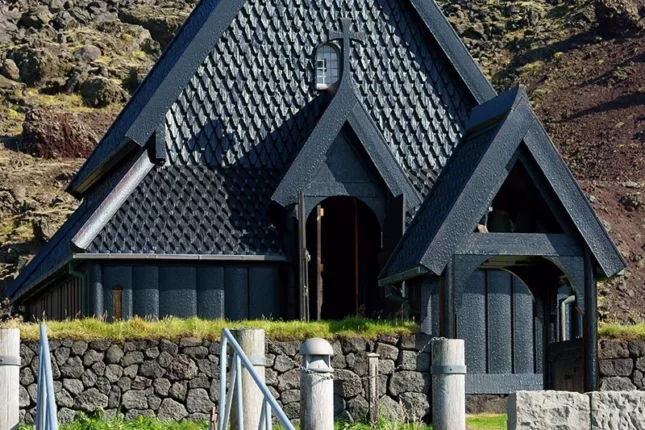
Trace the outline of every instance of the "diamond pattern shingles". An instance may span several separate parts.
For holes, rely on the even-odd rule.
[[[393,276],[417,266],[422,259],[428,245],[441,227],[463,189],[477,167],[481,158],[489,147],[497,133],[501,123],[467,137],[465,141],[457,148],[444,170],[409,226],[399,245],[399,249],[394,252],[392,257],[384,269],[383,277]],[[401,246],[404,242],[405,246]]]
[[[397,160],[403,166],[411,181],[424,196],[454,147],[463,134],[465,121],[474,102],[425,28],[408,4],[397,0],[323,0],[314,2],[286,0],[249,0],[165,116],[169,133],[168,148],[172,163],[226,167],[235,165],[276,169],[278,173],[284,171],[299,148],[302,132],[317,115],[311,113],[321,107],[313,86],[313,60],[315,48],[326,39],[329,29],[338,29],[340,16],[351,16],[356,28],[366,34],[366,44],[353,44],[351,54],[353,78],[364,105],[383,134]]]
[[[88,251],[92,253],[120,252],[141,253],[251,255],[263,254],[274,255],[283,255],[281,234],[270,224],[268,212],[271,193],[277,186],[274,173],[266,170],[232,168],[215,170],[202,166],[187,167],[169,166],[156,169],[149,174],[95,239]]]

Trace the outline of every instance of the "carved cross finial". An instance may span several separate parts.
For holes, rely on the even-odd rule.
[[[364,44],[365,38],[364,33],[351,31],[352,19],[344,17],[340,19],[341,23],[341,31],[330,30],[329,35],[328,42],[336,40],[342,40],[342,55],[343,59],[342,64],[342,74],[343,78],[347,77],[349,80],[350,68],[350,45],[351,41],[357,41]]]
[[[349,41],[354,40],[364,42],[365,38],[362,32],[354,32],[350,30],[352,22],[350,18],[340,18],[342,31],[329,30],[329,41],[337,40],[341,39],[345,42],[349,43]]]

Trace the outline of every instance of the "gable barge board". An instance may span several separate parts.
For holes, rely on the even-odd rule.
[[[516,233],[472,233],[457,249],[456,254],[466,255],[515,256],[574,256],[579,257],[583,256],[583,250],[581,244],[576,240],[565,234]]]
[[[514,107],[494,138],[492,142],[499,141],[498,148],[493,150],[489,147],[483,155],[477,167],[472,173],[460,195],[444,221],[439,228],[429,247],[424,254],[421,260],[422,264],[434,273],[441,273],[447,264],[452,254],[468,232],[474,230],[477,221],[481,219],[493,199],[497,194],[507,176],[498,173],[507,170],[508,164],[525,134],[534,121],[529,108],[524,102]],[[489,195],[482,195],[482,189],[487,191]]]
[[[537,120],[525,136],[524,140],[530,152],[542,169],[547,179],[552,185],[555,192],[586,242],[593,255],[607,277],[615,276],[627,266],[625,261],[599,220],[590,203],[577,183],[571,172],[551,141],[543,126]]]
[[[497,94],[493,87],[484,74],[446,17],[440,9],[435,0],[411,0],[412,5],[417,11],[422,20],[426,25],[448,58],[455,68],[458,74],[470,90],[475,98],[479,103],[483,103],[495,97]]]
[[[464,238],[473,231],[502,185],[518,147],[527,131],[534,121],[525,91],[522,87],[517,87],[474,109],[473,116],[479,110],[486,110],[503,105],[507,114],[504,119],[482,131],[468,134],[463,142],[456,148],[415,217],[380,274],[380,278],[390,278],[418,266],[423,266],[436,274],[442,273],[448,261]]]
[[[78,197],[82,196],[92,184],[113,167],[121,159],[120,155],[126,153],[134,146],[144,146],[157,127],[170,105],[185,86],[194,72],[217,42],[247,0],[201,0],[177,32],[168,46],[106,133],[104,137],[67,187],[68,192]]]
[[[614,276],[626,267],[626,263],[604,229],[593,209],[533,111],[523,88],[519,87],[474,109],[473,115],[488,121],[486,115],[477,111],[493,108],[503,110],[502,105],[508,106],[512,98],[512,105],[506,117],[492,130],[495,134],[475,160],[473,154],[463,150],[478,132],[469,134],[450,159],[427,198],[381,273],[381,278],[391,278],[400,273],[407,273],[416,266],[422,266],[437,274],[442,272],[449,260],[465,239],[475,228],[475,224],[484,214],[505,180],[511,165],[521,159],[522,152],[536,167],[532,173],[545,178],[544,185],[538,192],[546,194],[546,201],[559,200],[559,205],[553,202],[552,209],[563,206],[565,210],[559,210],[560,218],[567,216],[575,230],[571,232],[566,223],[561,227],[573,237],[581,236],[585,246],[590,249],[606,277]],[[445,178],[453,173],[455,163],[461,171],[462,182],[456,191],[454,183],[446,184]],[[543,251],[551,258],[565,258],[566,256],[548,255],[552,252],[547,248]],[[473,160],[459,163],[460,158],[470,156]],[[414,246],[414,254],[405,249]],[[419,223],[420,218],[431,227]],[[478,151],[481,145],[472,147]]]

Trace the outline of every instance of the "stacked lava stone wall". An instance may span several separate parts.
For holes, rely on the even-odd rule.
[[[641,390],[645,389],[645,340],[621,340],[605,339],[600,341],[599,348],[599,367],[601,379],[600,386],[600,391],[618,391]]]
[[[210,412],[217,404],[219,396],[219,342],[192,338],[183,338],[176,342],[166,340],[156,341],[140,340],[127,342],[50,340],[54,386],[60,422],[70,422],[79,411],[93,412],[100,408],[109,416],[121,412],[128,419],[134,419],[138,416],[156,416],[163,420],[179,421],[184,419],[207,420]],[[396,420],[419,420],[427,417],[430,411],[428,395],[430,384],[429,338],[425,336],[382,336],[375,341],[356,338],[331,341],[335,353],[331,364],[335,368],[334,395],[336,416],[340,419],[353,420],[365,420],[368,410],[368,373],[367,352],[379,353],[379,402],[381,415]],[[296,420],[299,415],[299,341],[282,342],[267,340],[267,357],[266,380],[268,386],[289,417]],[[20,402],[22,422],[31,423],[35,414],[38,360],[38,342],[24,342],[21,346],[21,372]]]

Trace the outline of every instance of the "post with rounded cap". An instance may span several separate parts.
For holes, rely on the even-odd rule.
[[[431,369],[432,377],[432,387],[433,429],[438,430],[466,430],[465,413],[465,376],[466,372],[464,348],[464,340],[439,338],[431,340],[432,365]]]
[[[262,414],[262,410],[264,397],[262,393],[247,370],[243,368],[242,373],[242,397],[243,423],[238,423],[237,402],[232,402],[231,419],[231,429],[250,429],[255,430],[260,428],[260,418]],[[265,349],[265,331],[262,329],[243,328],[245,329],[232,329],[231,333],[253,366],[254,370],[261,380],[265,381],[265,368],[266,364]],[[235,363],[230,363],[230,366],[235,366]]]
[[[379,379],[379,354],[373,353],[367,353],[368,363],[368,372],[369,382],[368,386],[369,390],[368,394],[369,414],[369,421],[372,426],[374,426],[378,423],[379,413],[379,391],[378,387]]]
[[[302,430],[333,430],[334,426],[333,376],[333,369],[331,365],[331,356],[333,356],[333,349],[329,342],[320,338],[312,338],[304,342],[299,349],[302,356],[302,363],[300,383],[301,395],[300,422]]]
[[[0,329],[0,429],[14,430],[18,430],[19,426],[19,389],[20,385],[19,381],[20,359],[20,335],[18,329]]]

